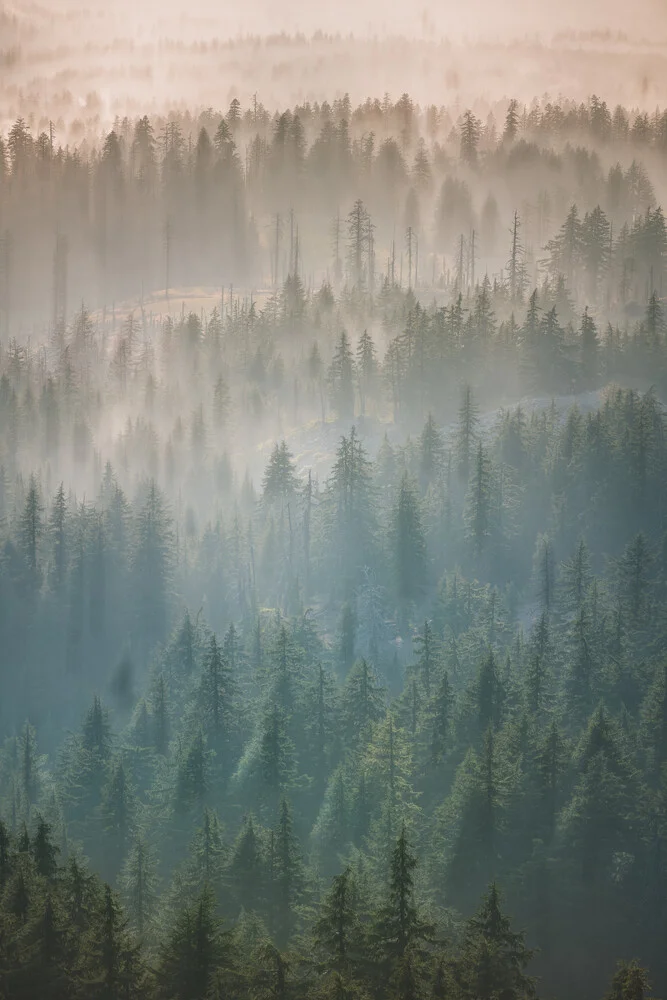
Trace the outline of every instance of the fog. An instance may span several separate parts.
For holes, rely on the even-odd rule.
[[[567,0],[557,5],[545,1],[515,0],[510,4],[501,5],[490,0],[474,0],[464,5],[448,0],[436,3],[421,3],[414,9],[367,0],[356,3],[346,0],[330,5],[315,5],[302,0],[294,0],[278,5],[257,0],[226,10],[212,0],[196,0],[191,4],[147,0],[139,6],[122,0],[110,4],[96,0],[80,6],[69,0],[52,0],[47,4],[5,3],[6,9],[31,18],[71,12],[112,25],[115,30],[132,38],[143,40],[155,33],[166,34],[177,30],[194,39],[203,31],[212,31],[222,37],[246,34],[304,33],[311,34],[318,31],[346,35],[366,35],[397,34],[412,38],[435,34],[460,39],[506,40],[527,35],[539,35],[546,39],[567,32],[621,33],[635,40],[659,41],[667,29],[667,15],[661,0],[639,0],[629,18],[627,6],[617,0],[585,0],[579,3]]]
[[[82,123],[100,129],[125,113],[227,105],[234,95],[248,102],[255,93],[270,109],[307,100],[327,100],[347,92],[356,103],[371,93],[396,97],[407,91],[419,103],[455,101],[470,105],[475,99],[513,95],[525,101],[543,95],[574,97],[602,91],[607,100],[651,108],[660,102],[667,50],[667,15],[661,0],[640,0],[630,21],[620,5],[565,2],[558,5],[514,2],[509,6],[476,0],[464,5],[437,4],[417,9],[349,2],[320,8],[309,4],[264,5],[253,3],[226,8],[199,0],[191,5],[116,2],[76,5],[67,0],[53,0],[48,5],[4,4],[0,45],[2,112],[5,124],[19,115]]]

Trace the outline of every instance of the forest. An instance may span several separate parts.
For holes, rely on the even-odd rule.
[[[0,137],[0,998],[4,1000],[427,1000],[641,1000],[667,994],[667,376],[667,109],[607,104],[603,97],[508,99],[478,107],[416,103],[407,93],[353,102],[348,95],[277,108],[233,98],[226,107],[118,116],[108,130],[17,118]]]

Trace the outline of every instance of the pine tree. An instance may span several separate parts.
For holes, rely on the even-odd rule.
[[[195,885],[200,888],[207,885],[214,889],[221,883],[223,876],[223,869],[226,859],[226,852],[222,837],[222,829],[216,812],[205,807],[202,824],[197,831],[190,848],[191,878]]]
[[[228,876],[230,887],[238,912],[242,907],[249,911],[258,911],[263,908],[266,898],[266,867],[265,860],[252,817],[247,817],[234,845],[229,865]]]
[[[419,600],[425,591],[428,580],[428,569],[426,543],[418,495],[416,489],[405,473],[401,481],[397,500],[393,515],[391,532],[394,554],[395,589],[399,601],[403,605]]]
[[[191,676],[195,668],[195,654],[197,642],[196,630],[188,610],[186,608],[182,623],[178,631],[173,650],[173,660],[175,672],[178,676],[185,677]]]
[[[525,685],[527,705],[530,712],[538,720],[542,718],[549,703],[552,684],[551,668],[552,652],[552,646],[548,612],[543,611],[538,620],[531,637],[525,677]]]
[[[19,865],[8,884],[6,892],[5,909],[21,926],[26,924],[30,907],[33,901],[32,886],[30,882],[24,865]]]
[[[19,739],[19,745],[21,776],[21,787],[28,809],[37,801],[40,785],[39,762],[37,752],[37,742],[35,729],[27,720],[22,729]]]
[[[174,806],[177,812],[184,814],[193,807],[201,807],[209,790],[210,780],[210,765],[211,753],[207,748],[203,732],[200,727],[193,735],[191,739],[182,743],[178,751],[176,765],[177,769]]]
[[[80,934],[84,932],[92,920],[98,900],[98,882],[74,856],[70,856],[62,874],[63,890],[63,900],[66,918],[69,924]]]
[[[417,635],[414,640],[418,653],[418,658],[416,667],[427,698],[431,698],[431,691],[439,662],[439,646],[431,624],[428,620],[425,620],[422,633]]]
[[[420,437],[420,480],[423,491],[438,478],[442,471],[444,460],[444,440],[430,412]]]
[[[51,879],[55,876],[57,869],[57,857],[59,853],[59,849],[51,840],[52,827],[39,815],[34,839],[31,847],[37,873],[47,879]]]
[[[500,908],[500,892],[493,882],[476,915],[467,922],[461,955],[455,962],[455,979],[463,995],[488,1000],[501,996],[510,1000],[525,999],[535,997],[535,981],[524,973],[534,953],[525,947],[523,935],[512,931],[510,921]]]
[[[586,308],[582,317],[580,331],[581,368],[583,384],[587,387],[595,387],[599,373],[599,351],[597,327],[593,319]]]
[[[493,652],[489,653],[481,662],[474,691],[476,706],[477,723],[481,734],[486,733],[489,727],[498,728],[502,715],[504,694],[502,684],[499,677],[495,659]]]
[[[295,497],[299,487],[299,480],[296,474],[293,457],[284,439],[280,444],[275,444],[265,471],[262,486],[264,503],[270,507],[275,505],[279,508],[288,504]]]
[[[257,765],[258,769],[260,802],[266,802],[270,812],[275,809],[281,797],[290,787],[294,778],[296,768],[295,751],[294,745],[288,733],[285,715],[278,706],[273,706],[265,714],[262,724]]]
[[[454,741],[453,726],[453,707],[454,699],[448,673],[444,671],[439,682],[431,710],[431,727],[429,754],[431,764],[437,767],[445,758]]]
[[[122,1000],[126,997],[137,997],[141,979],[141,967],[137,947],[132,944],[127,930],[127,926],[117,899],[109,886],[105,885],[102,899],[97,916],[91,927],[91,939],[88,950],[88,959],[90,966],[87,989],[87,995],[93,1000]]]
[[[330,889],[321,902],[319,914],[313,927],[314,946],[323,953],[323,965],[326,970],[335,972],[342,976],[348,977],[353,973],[360,958],[360,938],[361,932],[357,901],[357,892],[351,868],[348,866],[338,875],[333,878]]]
[[[472,541],[475,553],[479,557],[487,546],[492,533],[492,473],[490,461],[486,450],[480,440],[477,447],[477,452],[473,471],[470,480],[466,498],[465,518],[468,535]]]
[[[28,582],[31,590],[36,591],[40,585],[39,545],[43,531],[42,518],[43,508],[36,479],[31,475],[20,525],[20,537],[28,574]]]
[[[461,160],[469,166],[473,166],[477,164],[478,150],[478,146],[481,136],[481,123],[470,110],[466,110],[463,116],[459,127],[460,135],[460,150]]]
[[[11,840],[6,826],[4,822],[0,819],[0,891],[3,890],[10,871],[10,856]]]
[[[616,570],[617,574],[619,598],[626,608],[630,622],[636,626],[645,621],[649,608],[649,596],[650,592],[649,575],[649,569],[652,561],[645,536],[641,532],[627,545],[622,556],[618,561]]]
[[[346,331],[342,330],[335,349],[328,375],[332,404],[341,422],[349,423],[354,417],[354,358]]]
[[[356,661],[346,680],[342,696],[342,714],[346,745],[354,745],[369,739],[372,724],[382,717],[384,710],[384,694],[374,670],[367,660],[362,658]]]
[[[538,596],[543,612],[549,615],[554,603],[555,591],[555,567],[552,543],[547,534],[541,534],[537,540],[534,561],[537,590]]]
[[[358,626],[357,618],[354,608],[350,602],[346,601],[341,608],[338,643],[338,660],[342,676],[347,676],[354,662],[355,656],[356,635]]]
[[[580,612],[592,580],[590,564],[590,553],[585,541],[581,538],[571,559],[563,563],[561,567],[561,586],[563,602],[568,613],[573,614]]]
[[[470,466],[472,459],[478,423],[478,410],[473,398],[471,385],[465,385],[462,392],[462,401],[459,409],[456,439],[456,451],[458,462],[459,475],[463,483],[468,484]]]
[[[214,974],[219,967],[232,964],[232,950],[227,935],[223,934],[220,921],[215,914],[215,902],[209,889],[204,889],[199,898],[180,911],[167,940],[161,950],[156,974],[157,984],[157,997],[161,1000],[170,1000],[174,997],[184,1000],[202,1000],[210,995]]]
[[[550,844],[555,834],[557,814],[561,803],[562,785],[566,762],[566,752],[565,745],[556,722],[552,722],[539,744],[537,756],[537,771],[540,801],[539,808],[545,843]]]
[[[273,841],[272,875],[275,904],[275,911],[274,915],[276,940],[280,947],[285,947],[291,936],[296,922],[296,908],[304,880],[304,873],[298,841],[294,833],[291,811],[286,799],[282,799],[280,806],[279,818]]]
[[[508,106],[503,133],[503,142],[508,143],[512,143],[516,138],[518,133],[520,120],[519,115],[519,105],[517,99],[511,99]]]
[[[369,215],[362,200],[358,199],[355,203],[347,218],[348,241],[347,254],[349,272],[352,285],[359,291],[363,291],[369,288],[372,268],[373,246],[373,226]]]
[[[588,891],[601,888],[615,852],[628,844],[629,797],[631,793],[617,736],[604,732],[610,728],[602,709],[592,717],[584,742],[584,751],[580,755],[580,776],[562,819],[563,850],[567,858],[576,866],[583,888]]]
[[[515,211],[511,233],[510,256],[506,265],[508,277],[510,302],[515,303],[522,301],[526,283],[525,266],[525,250],[520,237],[521,224],[519,220],[518,212]]]
[[[583,605],[572,625],[570,658],[565,677],[565,695],[569,718],[575,723],[581,725],[588,717],[592,708],[596,683],[596,671],[595,646],[588,608]]]
[[[451,796],[445,811],[451,825],[447,835],[452,839],[445,863],[445,880],[453,901],[468,903],[473,895],[497,873],[499,836],[504,808],[504,768],[506,764],[492,729],[488,729],[479,756],[470,749],[458,769]]]
[[[23,967],[14,976],[16,993],[22,996],[39,996],[45,1000],[63,1000],[74,993],[77,987],[75,970],[76,960],[70,937],[61,913],[50,892],[39,911],[29,924],[24,942]]]
[[[415,900],[414,873],[417,866],[417,859],[410,848],[404,826],[391,855],[388,900],[378,914],[373,931],[379,952],[390,974],[404,958],[408,950],[418,954],[432,938],[435,929],[422,918]]]
[[[108,716],[98,696],[94,696],[92,707],[86,713],[80,734],[65,746],[63,753],[65,773],[66,796],[76,818],[82,820],[87,817],[100,802],[108,765],[112,757],[113,741]]]
[[[152,853],[146,842],[140,837],[136,837],[125,861],[120,880],[128,911],[133,925],[141,939],[149,929],[154,916],[157,900],[157,877]]]
[[[155,482],[151,481],[148,485],[145,500],[138,512],[136,526],[136,539],[133,561],[133,569],[138,631],[142,643],[150,647],[165,637],[167,629],[169,601],[169,585],[172,557],[172,530],[166,504]]]
[[[649,344],[654,350],[659,346],[663,339],[666,327],[663,309],[657,295],[654,291],[650,297],[645,319],[646,336]]]
[[[127,775],[122,759],[118,759],[112,766],[110,776],[102,794],[102,812],[105,834],[109,848],[110,859],[114,872],[117,871],[126,855],[133,834],[136,814],[136,796]]]
[[[157,679],[152,709],[153,729],[153,744],[157,753],[163,756],[167,754],[169,739],[169,714],[167,706],[167,697],[166,686],[163,674],[160,674]]]
[[[68,515],[64,484],[61,482],[53,502],[52,510],[49,523],[49,533],[51,537],[53,548],[53,563],[52,576],[54,588],[59,593],[64,585],[68,554],[67,547],[67,527]]]
[[[575,275],[580,264],[582,255],[582,242],[581,223],[576,205],[572,205],[565,222],[556,236],[548,242],[545,248],[549,255],[547,267],[550,274],[554,279],[559,275],[563,275],[570,290],[575,289]]]
[[[370,463],[354,426],[348,438],[342,437],[320,507],[325,559],[330,581],[338,581],[346,597],[358,582],[365,567],[374,565],[377,557],[376,544],[377,521],[375,507],[376,497]]]
[[[228,756],[231,732],[233,708],[232,699],[232,672],[228,660],[221,649],[214,633],[212,633],[204,663],[204,673],[202,681],[202,709],[209,721],[210,737],[218,758]],[[217,761],[224,767],[225,761]]]
[[[360,400],[360,412],[363,417],[366,413],[366,407],[368,399],[373,393],[378,370],[375,345],[368,331],[364,330],[357,347],[355,368]]]

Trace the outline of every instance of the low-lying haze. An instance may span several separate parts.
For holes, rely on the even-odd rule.
[[[612,103],[621,102],[650,109],[661,103],[661,85],[667,74],[667,8],[658,0],[639,0],[630,24],[621,4],[584,3],[536,4],[519,0],[510,7],[479,0],[457,7],[450,3],[385,6],[366,0],[322,6],[294,0],[276,6],[260,1],[226,7],[203,0],[187,5],[183,2],[131,4],[121,0],[110,6],[97,0],[78,6],[70,0],[51,0],[48,5],[12,0],[0,6],[0,102],[3,127],[18,117],[80,123],[70,140],[79,142],[85,130],[96,136],[118,116],[167,111],[172,108],[221,107],[236,95],[246,106],[256,93],[267,107],[328,99],[347,92],[354,102],[386,91],[395,98],[407,90],[415,101],[468,105],[480,98],[513,95],[526,102],[541,94],[579,99],[596,91]]]

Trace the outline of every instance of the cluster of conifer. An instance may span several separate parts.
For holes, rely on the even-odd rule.
[[[508,1000],[545,995],[601,996],[613,975],[610,999],[636,1000],[648,993],[647,967],[662,992],[667,984],[667,674],[664,644],[667,603],[667,441],[663,400],[667,385],[667,333],[660,287],[667,267],[667,235],[643,165],[630,164],[609,175],[607,208],[583,203],[545,245],[546,267],[535,283],[515,214],[507,266],[493,279],[476,271],[475,229],[465,230],[451,272],[424,283],[416,227],[408,226],[403,275],[395,245],[381,275],[375,217],[359,194],[334,232],[332,277],[316,291],[303,279],[308,259],[295,215],[283,267],[281,225],[271,226],[272,288],[260,297],[226,290],[218,306],[159,317],[141,305],[117,315],[80,308],[69,324],[62,313],[66,247],[56,246],[53,323],[41,342],[23,339],[4,296],[0,375],[0,996],[205,1000],[225,996]],[[529,125],[510,107],[505,139],[473,158],[462,121],[459,176],[442,180],[441,205],[465,206],[465,183],[494,165],[550,158],[512,131]],[[104,176],[105,160],[72,175],[67,154],[38,174],[38,150],[25,139],[25,174],[16,155],[0,189],[24,209],[20,185],[71,183],[70,197]],[[167,196],[169,171],[133,168],[127,144],[118,161],[119,200],[147,185],[149,207]],[[173,124],[167,130],[175,190],[198,173]],[[560,162],[588,177],[598,153],[563,148]],[[282,175],[303,190],[316,140],[297,171],[285,152]],[[293,142],[294,116],[276,125],[270,149]],[[11,241],[4,241],[0,293],[12,288]],[[228,116],[218,126],[225,144],[246,125]],[[348,136],[343,143],[359,168],[368,149]],[[253,187],[234,159],[245,195]],[[441,210],[460,236],[462,220]]]
[[[353,109],[349,97],[270,112],[256,102],[245,111],[235,98],[227,112],[175,113],[166,118],[119,119],[105,136],[61,146],[53,122],[36,136],[22,118],[0,140],[0,321],[6,337],[49,315],[56,326],[68,320],[67,299],[113,314],[117,304],[160,289],[167,302],[179,287],[278,289],[297,276],[312,294],[327,276],[337,292],[345,284],[372,295],[386,284],[474,293],[478,275],[505,286],[513,303],[544,276],[565,278],[578,304],[626,307],[663,290],[667,234],[657,195],[667,142],[667,111],[650,115],[617,107],[613,113],[595,96],[583,104],[535,102],[529,109],[512,100],[496,110],[506,116],[499,125],[491,112],[484,123],[470,110],[417,106],[406,93],[397,102],[370,100]]]

